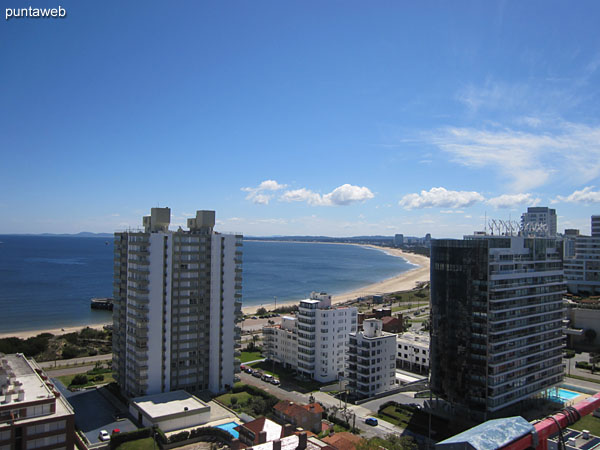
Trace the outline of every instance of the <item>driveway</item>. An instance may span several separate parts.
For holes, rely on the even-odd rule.
[[[53,378],[52,380],[55,385],[72,406],[75,412],[75,423],[78,429],[82,431],[90,443],[94,444],[100,442],[98,438],[100,430],[105,430],[111,433],[113,429],[119,429],[123,432],[136,430],[137,428],[130,419],[125,419],[115,420],[114,416],[121,411],[103,396],[97,388],[74,392],[70,391],[63,386],[58,379]]]

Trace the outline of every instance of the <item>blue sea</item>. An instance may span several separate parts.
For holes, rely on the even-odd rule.
[[[111,297],[113,278],[113,239],[102,238],[0,235],[0,329],[1,333],[111,322],[111,312],[90,309],[90,299],[94,297]],[[243,250],[243,306],[252,306],[272,303],[277,296],[277,302],[304,299],[313,291],[325,291],[332,294],[346,292],[396,275],[414,267],[403,259],[389,255],[379,250],[352,245],[254,241],[245,240]]]

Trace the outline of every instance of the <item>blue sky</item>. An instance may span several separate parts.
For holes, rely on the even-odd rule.
[[[181,224],[197,209],[216,209],[219,229],[252,235],[303,234],[338,236],[399,233],[453,238],[483,227],[483,216],[517,219],[528,205],[556,207],[560,230],[575,227],[589,234],[589,216],[600,213],[600,5],[596,2],[513,1],[501,2],[296,1],[148,2],[31,0],[32,7],[65,7],[66,19],[9,19],[0,23],[0,157],[0,233],[111,231],[139,225],[152,206],[171,206],[173,225]],[[23,7],[21,0],[4,0],[1,10]]]

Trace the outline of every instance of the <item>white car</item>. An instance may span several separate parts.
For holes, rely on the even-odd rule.
[[[108,432],[105,430],[101,430],[99,434],[99,437],[100,441],[108,441],[110,440],[110,436]]]

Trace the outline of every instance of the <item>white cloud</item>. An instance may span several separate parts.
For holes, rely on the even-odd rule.
[[[449,127],[441,130],[429,137],[429,141],[452,156],[454,161],[465,166],[475,168],[486,168],[492,171],[497,171],[508,180],[511,188],[514,192],[523,192],[546,184],[556,179],[555,175],[560,173],[562,179],[577,185],[590,181],[600,176],[600,126],[591,126],[566,122],[551,123],[551,128],[538,127],[539,123],[532,117],[528,117],[529,126],[536,124],[534,131],[526,132],[507,128],[490,130],[482,129]]]
[[[464,211],[462,210],[441,210],[440,213],[447,214],[457,214],[464,213]]]
[[[482,195],[473,191],[449,191],[442,187],[435,187],[427,191],[422,190],[420,194],[414,193],[405,195],[398,204],[406,209],[416,209],[432,207],[455,208],[467,207],[485,199]]]
[[[245,187],[241,188],[241,190],[248,193],[245,200],[249,200],[256,204],[260,204],[267,205],[273,196],[272,192],[283,189],[288,185],[280,184],[274,180],[266,180],[261,182],[259,186],[253,188],[251,187]]]
[[[541,198],[534,198],[532,194],[528,193],[522,193],[518,194],[504,194],[487,200],[487,203],[496,208],[510,208],[523,205],[533,206],[537,206],[541,202]]]
[[[568,196],[558,196],[550,202],[555,203],[562,202],[571,203],[586,203],[584,204],[600,203],[600,191],[593,191],[594,186],[588,186],[581,190],[577,191],[577,190]]]
[[[306,202],[311,205],[320,206],[341,206],[372,199],[375,195],[366,187],[355,186],[349,184],[345,184],[336,188],[328,194],[322,195],[305,188],[287,191],[281,195],[280,200],[287,202]]]

